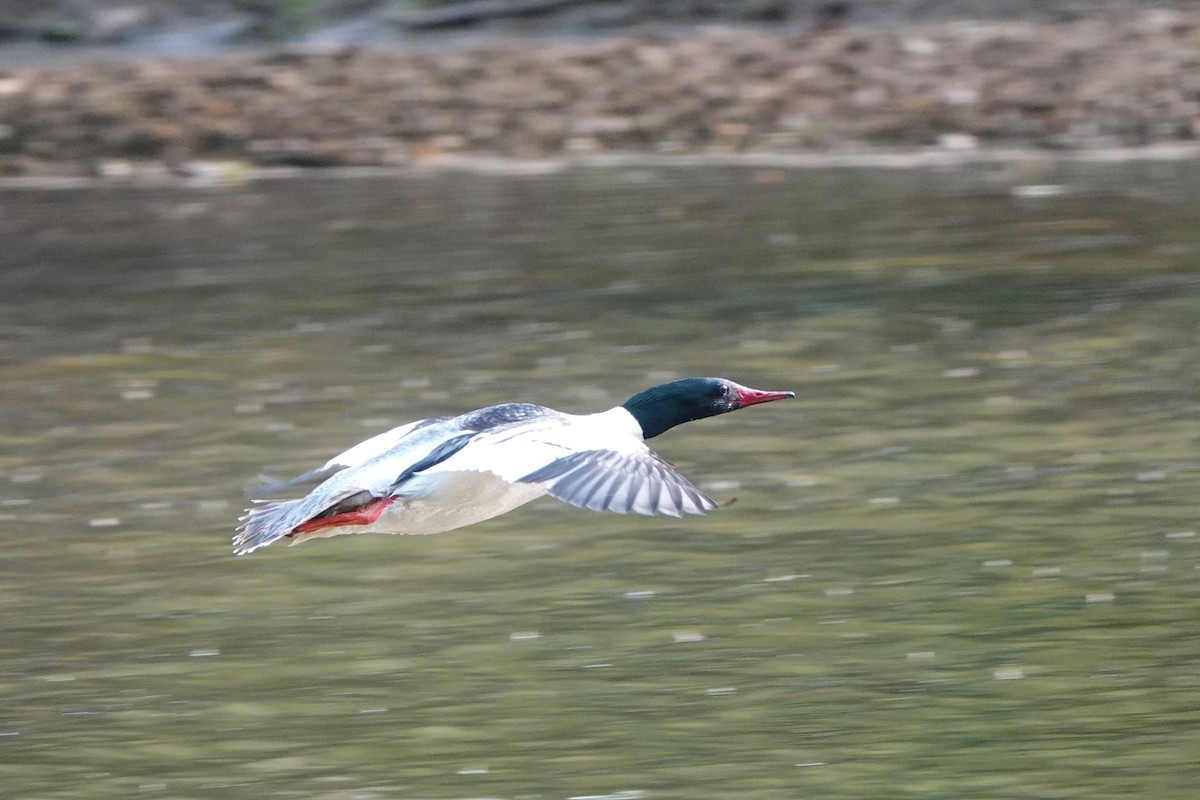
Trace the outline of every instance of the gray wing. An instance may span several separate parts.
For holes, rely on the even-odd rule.
[[[518,480],[525,483],[544,483],[550,495],[576,507],[598,511],[633,512],[645,515],[662,514],[678,517],[684,514],[703,514],[718,508],[716,504],[667,463],[651,452],[624,454],[606,450],[591,450],[564,456]]]

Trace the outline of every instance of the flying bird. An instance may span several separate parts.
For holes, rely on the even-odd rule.
[[[409,423],[375,436],[330,459],[324,466],[285,483],[286,487],[310,478],[329,476],[303,498],[255,502],[241,518],[233,543],[236,554],[245,555],[285,537],[293,543],[351,533],[428,534],[450,530],[495,517],[546,494],[582,509],[651,515],[705,514],[718,506],[644,443],[679,424],[794,396],[794,392],[754,390],[723,378],[693,377],[651,387],[612,409],[594,414],[574,415],[527,403],[505,403],[450,417],[437,417]]]

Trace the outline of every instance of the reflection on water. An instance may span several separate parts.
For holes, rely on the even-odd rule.
[[[1081,167],[933,172],[612,169],[527,178],[438,173],[401,178],[292,180],[223,188],[8,189],[0,194],[4,294],[0,297],[0,612],[0,774],[10,797],[569,798],[1190,797],[1200,776],[1194,749],[1200,710],[1197,519],[1200,286],[1196,166],[1125,166],[1094,176]],[[799,392],[797,401],[687,426],[658,439],[658,449],[713,495],[738,503],[699,521],[589,515],[546,500],[476,527],[432,537],[348,537],[234,559],[228,546],[244,483],[306,470],[369,434],[415,418],[519,399],[580,411],[607,408],[652,381],[705,373]]]

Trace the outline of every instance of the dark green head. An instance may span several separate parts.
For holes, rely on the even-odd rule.
[[[694,377],[679,380],[649,388],[633,396],[622,405],[636,420],[642,428],[644,439],[650,439],[680,424],[733,411],[747,406],[796,396],[791,391],[764,391],[749,388],[723,378]]]

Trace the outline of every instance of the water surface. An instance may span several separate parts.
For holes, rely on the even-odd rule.
[[[0,190],[0,543],[0,698],[0,776],[7,796],[62,798],[882,798],[1187,798],[1199,781],[1200,659],[1197,516],[1200,374],[1200,173],[1191,163],[1108,166],[1007,165],[948,171],[611,168],[526,177],[453,173],[266,181],[232,186],[123,186]],[[228,545],[247,483],[299,473],[371,434],[416,418],[518,399],[578,412],[607,408],[652,382],[715,373],[763,388],[794,389],[799,398],[680,428],[655,441],[657,450],[728,507],[704,519],[652,519],[586,514],[545,499],[493,521],[435,537],[346,537],[233,558]]]

